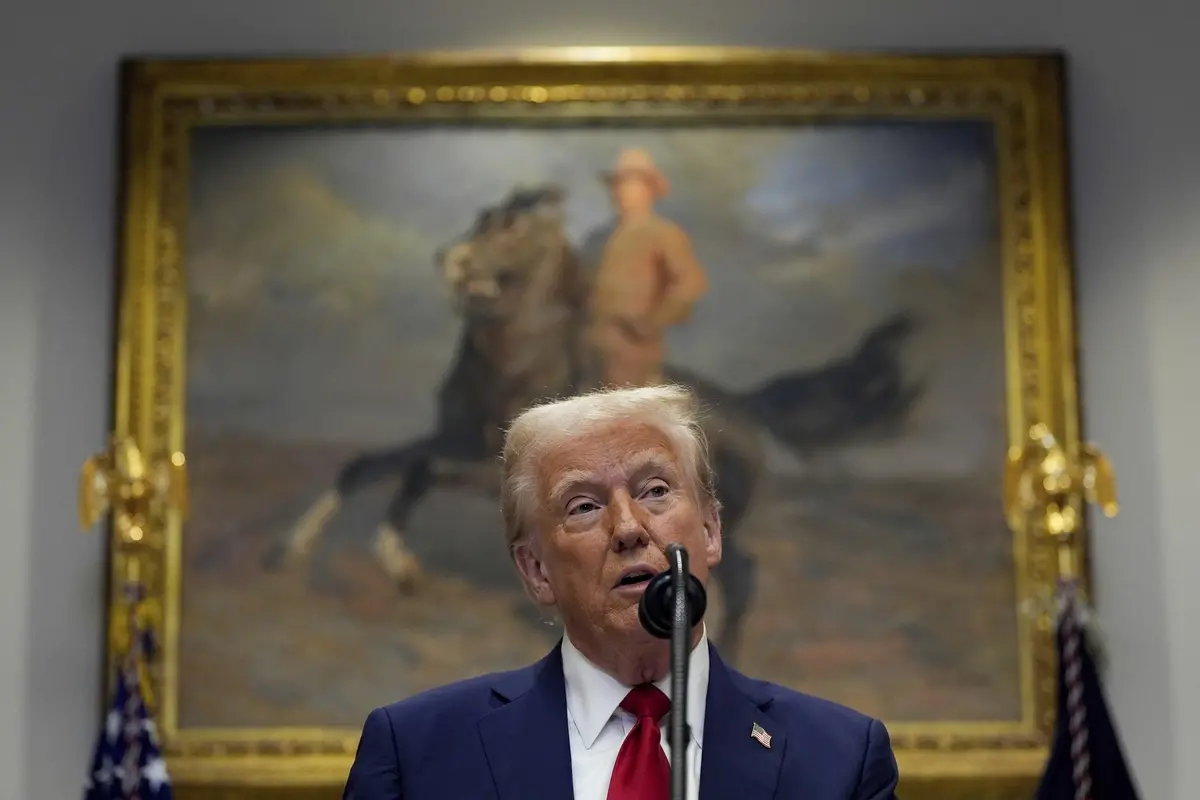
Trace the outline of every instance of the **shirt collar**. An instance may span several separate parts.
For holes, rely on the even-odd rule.
[[[631,688],[621,683],[591,662],[578,650],[564,633],[562,645],[562,655],[568,711],[584,745],[590,749],[606,724],[612,717]],[[702,744],[709,671],[709,651],[706,630],[702,629],[700,640],[690,653],[687,698],[688,714],[692,737],[698,746]],[[654,684],[671,698],[670,674]]]

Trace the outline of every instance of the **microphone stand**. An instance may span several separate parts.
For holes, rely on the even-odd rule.
[[[671,800],[686,800],[687,748],[690,738],[687,711],[687,693],[691,631],[703,618],[707,604],[707,595],[703,584],[689,572],[687,551],[681,546],[673,543],[666,548],[669,568],[653,577],[647,585],[639,604],[639,620],[646,631],[657,638],[670,640],[672,701],[668,741],[671,749]]]
[[[671,747],[671,800],[686,800],[687,773],[686,769],[690,731],[687,715],[687,692],[689,668],[689,651],[691,628],[687,586],[689,574],[687,550],[677,544],[671,544],[667,550],[670,563],[671,584],[674,596],[671,635],[671,682],[673,702],[670,717],[669,739]]]

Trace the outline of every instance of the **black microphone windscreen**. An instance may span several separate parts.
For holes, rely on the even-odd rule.
[[[670,569],[654,576],[648,583],[639,604],[639,619],[644,629],[657,638],[670,639],[674,614],[675,592]],[[707,598],[706,591],[701,581],[689,572],[686,576],[689,621],[692,626],[699,624],[706,610]]]

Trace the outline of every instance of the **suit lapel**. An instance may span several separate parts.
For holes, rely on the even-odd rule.
[[[774,796],[786,746],[785,732],[781,726],[775,726],[766,712],[772,698],[757,684],[734,672],[721,661],[714,648],[710,648],[710,672],[704,728],[699,800],[768,800]],[[758,724],[769,737],[769,747],[751,735]]]
[[[534,800],[541,798],[556,799],[573,797],[573,787],[565,686],[560,645],[532,668],[499,677],[493,687],[495,698],[501,705],[480,720],[479,729],[499,800]]]

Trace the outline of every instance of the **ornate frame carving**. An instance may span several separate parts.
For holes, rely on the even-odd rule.
[[[847,55],[708,48],[568,49],[499,54],[431,54],[418,57],[232,61],[145,60],[126,65],[123,222],[115,416],[115,433],[132,435],[146,453],[184,449],[186,269],[181,256],[186,220],[189,134],[196,126],[321,124],[354,121],[416,123],[430,119],[502,119],[532,125],[581,116],[642,117],[685,114],[756,116],[800,121],[841,117],[970,117],[991,120],[997,132],[1003,234],[1009,441],[1018,444],[1032,421],[1046,421],[1069,448],[1079,439],[1068,225],[1061,58],[1051,55],[999,57]],[[164,643],[164,658],[151,675],[164,747],[181,797],[222,798],[332,796],[343,779],[356,745],[357,731],[336,729],[180,730],[175,712],[179,677],[175,657],[180,625],[181,520],[165,516],[150,521],[142,570]],[[1020,631],[1022,718],[1020,722],[890,724],[901,768],[904,796],[929,800],[970,795],[977,800],[1027,797],[1042,766],[1054,720],[1054,656],[1047,615],[1021,614]],[[1048,593],[1055,578],[1055,553],[1024,532],[1013,536],[1019,598]]]

